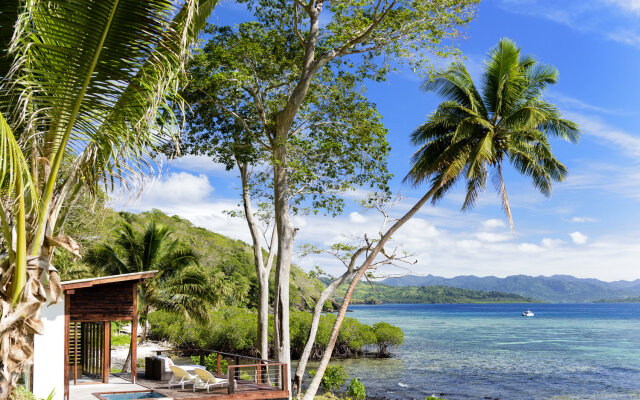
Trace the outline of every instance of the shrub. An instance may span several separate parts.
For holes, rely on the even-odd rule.
[[[30,391],[24,386],[18,386],[11,392],[10,399],[13,400],[37,400],[34,394]]]
[[[390,355],[389,351],[389,347],[394,346],[398,346],[402,344],[404,340],[404,334],[400,328],[389,324],[385,322],[380,322],[371,326],[376,337],[376,342],[379,349],[379,357],[387,357]]]
[[[348,376],[344,371],[342,365],[337,365],[333,366],[327,366],[326,370],[323,376],[321,381],[320,386],[323,390],[327,392],[332,393],[339,390],[345,383]],[[317,373],[316,369],[309,372],[313,377]]]
[[[356,378],[353,378],[347,388],[346,395],[351,398],[357,400],[364,400],[366,397],[366,393],[364,385]]]
[[[212,353],[205,356],[205,361],[204,365],[208,371],[217,371],[217,353]],[[225,358],[221,358],[221,373],[227,374],[228,369],[228,362]],[[200,356],[191,356],[190,358],[194,364],[200,364]]]

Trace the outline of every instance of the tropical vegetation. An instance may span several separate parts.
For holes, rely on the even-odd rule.
[[[175,344],[178,349],[206,349],[244,355],[255,356],[259,343],[257,333],[257,314],[252,310],[234,306],[221,306],[210,312],[209,322],[205,324],[164,311],[156,311],[149,314],[150,338],[158,340],[165,340]],[[384,357],[390,356],[390,350],[402,344],[404,335],[400,328],[383,323],[371,325],[363,324],[352,318],[347,318],[344,323],[333,356],[340,357],[357,357],[366,355]],[[303,311],[291,311],[292,354],[294,358],[300,357],[312,322],[308,313]],[[335,318],[333,314],[326,314],[321,319],[312,354],[312,359],[318,359],[323,356]],[[273,317],[269,321],[269,326],[273,325]]]
[[[536,303],[541,301],[538,300],[514,294],[495,291],[482,291],[443,286],[389,286],[377,283],[369,284],[362,283],[356,287],[352,297],[351,304],[413,303],[432,303],[436,304],[469,303]],[[335,295],[339,297],[344,295],[344,290],[338,290]]]
[[[0,261],[0,300],[2,312],[0,323],[0,342],[7,344],[0,347],[0,398],[7,398],[25,367],[29,365],[33,354],[30,335],[43,332],[40,316],[41,307],[50,299],[56,302],[60,292],[60,278],[51,260],[57,249],[78,254],[78,244],[64,233],[64,223],[70,207],[81,193],[95,193],[100,185],[113,189],[134,184],[137,179],[153,171],[153,152],[160,146],[172,141],[180,118],[174,113],[175,95],[189,51],[216,1],[115,0],[43,1],[8,0],[0,2],[0,229],[7,254]],[[48,281],[48,290],[44,291],[41,281]]]

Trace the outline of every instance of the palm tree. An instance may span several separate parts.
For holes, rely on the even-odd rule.
[[[147,226],[143,233],[137,233],[131,224],[123,221],[114,246],[104,243],[89,250],[84,260],[98,272],[110,275],[158,270],[154,277],[138,284],[138,319],[135,323],[143,323],[141,342],[147,341],[147,316],[152,309],[183,313],[188,320],[192,317],[200,321],[207,321],[209,307],[216,302],[216,296],[212,290],[208,277],[204,271],[198,267],[198,257],[192,249],[176,240],[170,238],[172,232],[168,227],[157,225],[152,221]],[[130,348],[121,372],[128,372],[131,354]]]
[[[484,68],[482,94],[477,89],[464,65],[460,63],[453,63],[447,69],[438,71],[433,78],[423,84],[424,91],[435,91],[446,99],[421,127],[412,134],[412,142],[421,147],[412,157],[412,166],[405,180],[416,186],[429,181],[428,190],[412,208],[382,233],[349,285],[346,291],[323,357],[317,367],[317,371],[302,400],[310,400],[314,398],[331,356],[349,303],[357,284],[362,278],[390,238],[430,200],[435,203],[461,179],[466,180],[466,196],[462,207],[464,211],[473,206],[479,194],[485,189],[489,173],[501,197],[503,206],[513,230],[513,220],[503,177],[503,162],[508,159],[518,172],[532,179],[533,185],[545,195],[550,195],[553,182],[563,181],[568,171],[553,155],[549,141],[549,136],[576,142],[580,133],[576,124],[562,118],[557,108],[543,99],[542,95],[548,86],[557,82],[558,72],[554,67],[539,64],[531,57],[521,57],[519,48],[510,40],[504,38],[491,52]]]
[[[142,233],[136,232],[130,223],[123,222],[113,246],[104,242],[89,250],[83,260],[101,274],[112,275],[158,270],[154,277],[138,284],[138,311],[139,319],[143,324],[147,319],[149,312],[155,309],[182,313],[188,318],[193,317],[201,321],[207,320],[209,307],[216,299],[207,275],[198,265],[198,257],[193,250],[176,239],[171,239],[172,229],[151,221]],[[143,327],[141,342],[145,342],[147,335],[146,323]]]
[[[466,180],[466,196],[461,209],[466,210],[473,206],[478,196],[486,187],[489,174],[501,198],[503,208],[513,229],[513,220],[504,180],[503,169],[506,159],[521,174],[531,179],[533,186],[546,196],[550,195],[553,182],[562,182],[567,174],[567,168],[554,157],[549,140],[550,136],[577,143],[580,133],[576,124],[562,118],[556,106],[545,101],[543,95],[547,87],[557,82],[558,72],[554,67],[540,64],[531,56],[521,57],[519,48],[511,40],[503,39],[491,51],[482,75],[482,93],[478,90],[463,63],[454,63],[423,84],[423,90],[436,92],[445,99],[427,121],[412,134],[412,143],[422,147],[412,156],[412,167],[404,181],[417,185],[429,180],[433,191],[432,202],[436,202],[461,179]]]
[[[154,0],[60,0],[44,1],[4,0],[0,3],[0,228],[8,253],[0,262],[0,343],[11,343],[0,347],[0,399],[7,398],[24,368],[30,364],[33,353],[30,336],[43,330],[40,315],[41,306],[49,300],[57,301],[61,290],[57,271],[50,263],[56,247],[78,253],[78,245],[63,233],[64,222],[70,207],[82,192],[95,193],[100,184],[109,190],[123,182],[129,183],[152,170],[154,150],[173,138],[179,124],[174,114],[176,93],[188,52],[217,0],[178,1]],[[48,280],[49,285],[42,285],[40,280]]]

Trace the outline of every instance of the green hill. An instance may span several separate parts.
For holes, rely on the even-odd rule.
[[[606,282],[591,278],[578,278],[566,275],[536,276],[516,275],[500,278],[494,276],[480,277],[471,275],[448,278],[430,275],[423,276],[405,275],[405,276],[389,278],[381,282],[386,285],[398,287],[403,286],[446,286],[466,289],[488,291],[502,291],[528,297],[534,297],[547,302],[591,302],[601,299],[621,299],[640,296],[640,279],[633,281],[624,281]]]
[[[171,236],[188,244],[199,254],[201,263],[217,281],[228,286],[228,303],[233,305],[253,307],[257,297],[257,283],[251,245],[239,240],[235,240],[194,225],[189,221],[178,216],[169,216],[158,210],[136,214],[125,212],[116,212],[109,208],[98,206],[93,213],[81,207],[72,215],[65,229],[65,233],[78,240],[85,249],[98,242],[110,242],[116,237],[118,224],[123,220],[132,224],[136,230],[141,230],[151,221],[168,226],[175,232]],[[301,310],[309,310],[325,286],[322,282],[311,278],[301,269],[292,266],[290,293],[292,307]],[[54,260],[57,267],[61,270],[63,279],[74,279],[87,277],[87,270],[59,252],[59,256]]]
[[[370,285],[367,283],[360,283],[356,288],[351,303],[356,304],[408,303],[441,303],[445,304],[454,303],[535,303],[540,301],[535,299],[507,293],[495,291],[488,292],[442,286],[436,286],[422,287],[412,286],[394,287],[376,283]],[[336,297],[340,297],[344,296],[344,287],[336,292]]]
[[[593,302],[595,303],[640,303],[640,297],[626,297],[628,298],[610,299],[600,299]]]

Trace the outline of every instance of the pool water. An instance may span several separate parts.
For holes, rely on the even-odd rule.
[[[136,400],[145,399],[162,398],[166,398],[167,396],[155,391],[136,391],[132,392],[108,393],[99,393],[98,395],[102,398],[108,400]]]

